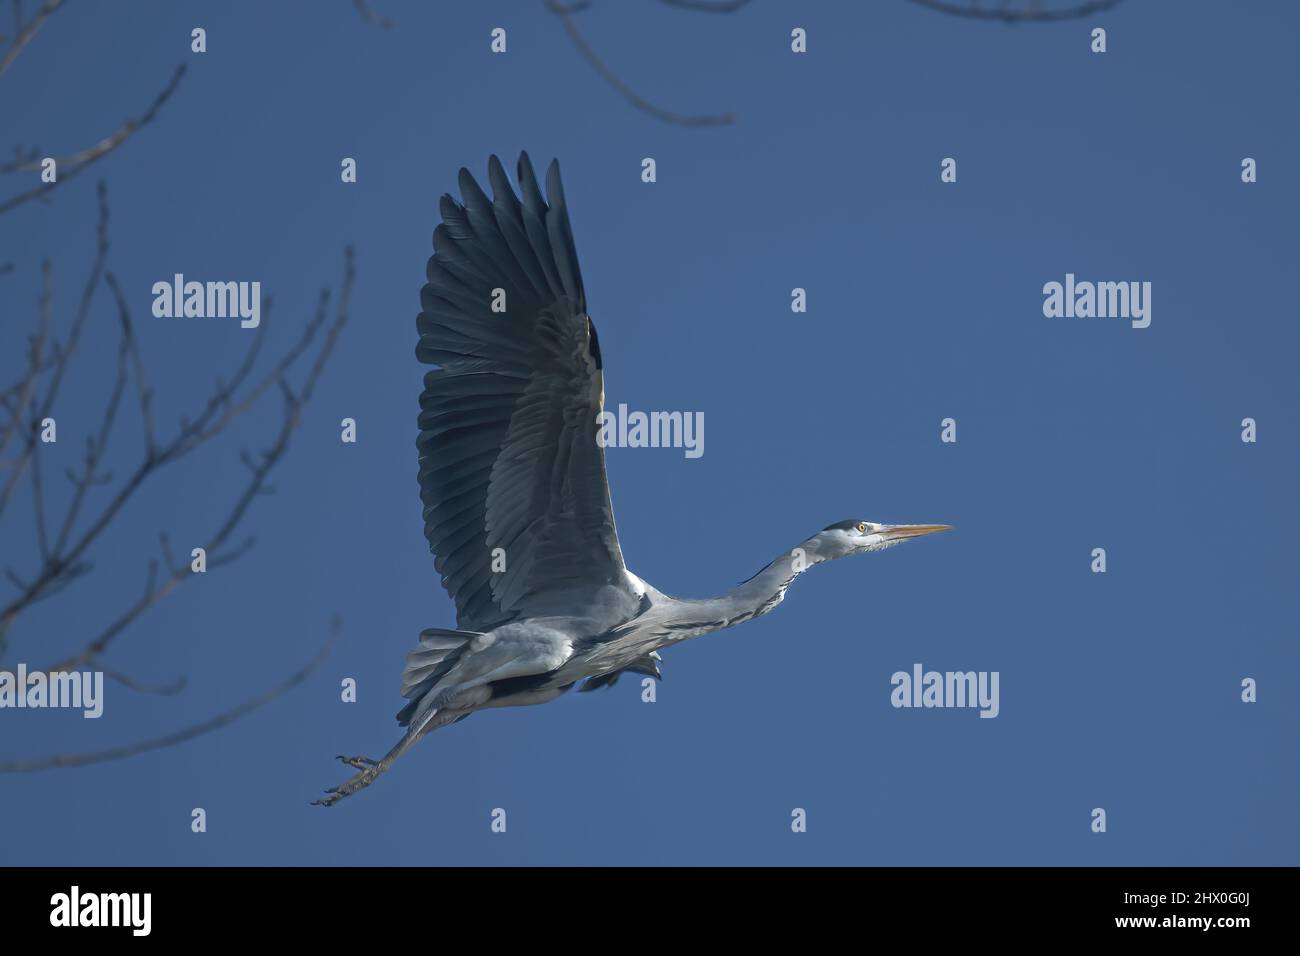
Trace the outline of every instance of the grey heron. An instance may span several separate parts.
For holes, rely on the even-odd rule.
[[[548,167],[545,199],[526,152],[518,159],[518,197],[495,155],[488,162],[491,200],[465,168],[458,173],[462,203],[443,195],[418,316],[416,358],[435,367],[424,378],[417,443],[425,533],[442,583],[456,606],[457,629],[426,628],[406,660],[400,692],[408,701],[397,716],[406,733],[384,758],[339,757],[358,772],[316,803],[329,805],[368,786],[424,735],[482,709],[548,703],[581,682],[583,690],[612,686],[623,672],[660,676],[660,649],[751,620],[776,608],[799,573],[825,561],[876,551],[950,527],[942,524],[898,525],[853,519],[832,524],[779,555],[742,584],[713,599],[681,599],[664,594],[626,568],[617,534],[596,423],[603,408],[603,362],[597,334],[588,310],[557,162]]]

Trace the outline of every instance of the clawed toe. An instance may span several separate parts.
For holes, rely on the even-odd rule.
[[[380,762],[366,756],[348,756],[340,754],[336,756],[338,760],[356,771],[351,777],[339,785],[325,790],[325,796],[313,801],[313,805],[330,806],[347,797],[371,785],[405,749],[409,747],[418,737],[412,737],[408,734]]]
[[[338,754],[337,759],[349,766],[361,771],[372,769],[377,766],[377,762],[370,758],[362,756],[354,756],[350,757]]]

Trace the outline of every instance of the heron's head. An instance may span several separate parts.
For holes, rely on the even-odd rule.
[[[818,554],[828,560],[861,553],[879,551],[905,541],[938,532],[951,530],[951,526],[940,524],[891,525],[873,522],[862,519],[850,519],[830,525],[814,537]]]

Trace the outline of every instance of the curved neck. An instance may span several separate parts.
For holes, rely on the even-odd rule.
[[[801,573],[816,564],[828,559],[818,551],[818,542],[814,539],[808,539],[796,547],[776,557],[750,578],[719,596],[707,599],[678,601],[682,608],[681,621],[672,627],[699,633],[704,633],[732,626],[765,614],[781,602],[789,585]]]

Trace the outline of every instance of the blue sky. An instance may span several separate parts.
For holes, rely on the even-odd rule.
[[[309,682],[233,726],[184,746],[84,769],[0,776],[6,864],[572,864],[576,863],[1293,864],[1297,862],[1297,128],[1297,9],[1292,3],[1184,4],[1130,1],[1088,20],[1011,27],[948,17],[909,4],[753,3],[731,16],[692,13],[656,3],[597,3],[575,19],[591,43],[643,95],[679,113],[735,112],[734,126],[684,130],[635,111],[594,74],[541,3],[372,3],[397,26],[371,27],[338,2],[68,4],[0,80],[3,139],[59,156],[83,148],[144,109],[180,61],[191,70],[157,121],[83,176],[5,216],[0,234],[0,381],[14,378],[36,313],[41,258],[53,261],[57,321],[65,328],[93,251],[95,179],[111,190],[112,268],[132,307],[166,432],[235,364],[250,334],[233,323],[152,319],[150,286],[171,276],[258,281],[275,297],[271,350],[287,348],[323,285],[337,285],[345,243],[358,250],[353,316],[274,485],[247,519],[258,545],[240,561],[188,582],[116,643],[108,663],[143,680],[189,679],[179,697],[139,696],[111,683],[101,720],[60,712],[0,712],[0,759],[103,748],[199,721],[274,684],[315,653],[337,612],[342,641]],[[428,738],[369,791],[327,812],[307,802],[343,777],[335,753],[380,753],[397,739],[398,674],[420,628],[455,624],[422,535],[413,440],[422,367],[414,360],[415,318],[438,202],[463,164],[483,178],[489,153],[512,161],[522,147],[540,164],[559,156],[591,312],[601,331],[608,405],[704,412],[707,452],[615,448],[607,455],[614,505],[628,566],[669,594],[720,593],[828,523],[846,518],[953,523],[956,533],[814,570],[765,619],[670,650],[655,704],[642,703],[635,682],[529,709],[488,712]],[[266,445],[277,423],[274,404],[153,482],[96,548],[96,573],[19,622],[2,666],[46,664],[77,648],[137,594],[162,529],[183,549],[211,533],[244,480],[238,449]],[[104,289],[59,406],[49,474],[76,462],[111,381],[117,317]],[[1042,285],[1065,277],[1152,282],[1153,324],[1043,318]],[[1001,714],[891,708],[890,674],[924,667],[1000,672]],[[0,565],[30,568],[30,504],[25,492],[0,521]],[[124,474],[139,453],[139,419],[124,416],[112,462]],[[341,157],[358,159],[358,183],[339,182]],[[793,26],[808,30],[808,54],[789,52]],[[341,418],[359,422],[355,446],[338,441]],[[489,31],[507,29],[508,53],[490,54]],[[1107,28],[1108,52],[1088,51],[1093,26]],[[207,29],[208,53],[189,52],[192,27]],[[939,183],[942,158],[957,158],[958,182]],[[1243,677],[1259,681],[1258,703],[1238,700]],[[1107,549],[1107,574],[1089,572],[1093,548]],[[1259,182],[1239,181],[1245,156],[1258,160]],[[790,312],[793,287],[807,289],[808,313]],[[1092,808],[1107,809],[1107,833],[1089,831]],[[958,442],[939,442],[943,418],[957,419]],[[344,677],[358,681],[358,702],[339,702]],[[1258,421],[1257,443],[1240,442],[1243,417]],[[807,810],[808,832],[790,832],[792,808]],[[190,832],[193,807],[206,809],[208,832]],[[495,807],[507,809],[507,833],[489,831]],[[656,158],[658,182],[640,182],[645,156]]]

